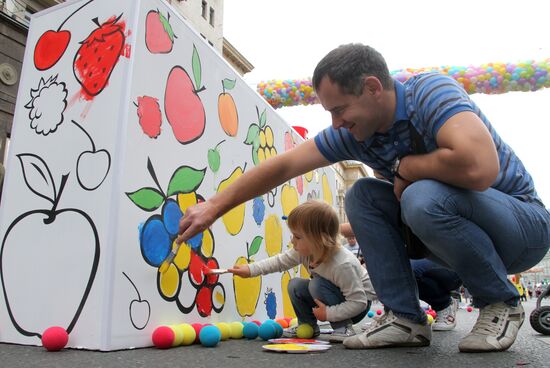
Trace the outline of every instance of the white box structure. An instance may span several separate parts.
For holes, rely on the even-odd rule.
[[[292,277],[307,276],[299,267],[277,275],[235,280],[230,274],[205,277],[202,265],[215,268],[262,259],[288,249],[291,236],[282,217],[303,200],[315,197],[334,204],[335,178],[331,168],[317,170],[294,179],[266,195],[237,207],[181,248],[165,273],[159,273],[159,266],[174,246],[178,222],[186,208],[213,195],[258,163],[293,147],[302,140],[274,111],[171,7],[159,0],[96,0],[67,2],[32,16],[16,109],[0,215],[0,270],[2,293],[0,301],[0,342],[40,345],[42,332],[50,326],[61,326],[69,332],[69,346],[106,351],[151,345],[151,332],[159,325],[182,323],[257,320],[294,315],[285,287]]]

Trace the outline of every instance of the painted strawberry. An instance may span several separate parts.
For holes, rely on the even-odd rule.
[[[81,46],[77,52],[74,61],[73,70],[76,78],[81,85],[86,99],[90,100],[104,89],[114,68],[118,61],[125,45],[125,23],[120,20],[122,14],[118,17],[112,17],[102,24],[99,24],[98,17],[92,20],[98,27],[85,40],[81,42]]]

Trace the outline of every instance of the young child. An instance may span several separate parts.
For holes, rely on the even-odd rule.
[[[250,277],[288,270],[300,264],[306,267],[311,275],[311,279],[293,278],[288,285],[288,293],[300,324],[310,324],[314,330],[314,337],[318,337],[320,332],[317,321],[330,321],[333,331],[329,339],[333,342],[342,342],[345,338],[355,335],[352,325],[364,318],[370,306],[370,300],[374,300],[376,297],[366,269],[362,267],[355,255],[338,243],[339,225],[337,214],[331,206],[319,201],[308,201],[296,207],[288,216],[287,223],[292,235],[293,248],[285,252],[261,261],[247,265],[236,265],[228,271],[240,277]],[[284,337],[296,337],[297,326],[285,330]]]

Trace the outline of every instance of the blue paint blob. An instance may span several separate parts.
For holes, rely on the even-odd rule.
[[[200,247],[202,243],[203,238],[203,234],[202,232],[196,235],[192,238],[187,241],[187,243],[192,249],[196,249]]]
[[[271,323],[266,321],[259,327],[258,332],[259,337],[266,341],[270,339],[274,339],[277,334],[277,331],[275,326]]]
[[[199,339],[202,345],[206,347],[214,347],[220,342],[221,338],[221,333],[218,327],[214,326],[204,326],[200,331],[199,335]]]
[[[256,197],[253,201],[253,217],[258,226],[261,225],[262,222],[264,218],[265,212],[265,208],[264,199],[261,197]]]
[[[369,318],[373,318],[374,316],[374,312],[373,311],[369,311],[367,314],[367,315]]]
[[[274,292],[270,290],[268,293],[266,293],[265,305],[268,317],[271,319],[275,318],[277,314],[277,303],[276,296]]]
[[[143,227],[140,238],[141,251],[144,258],[147,263],[157,268],[164,260],[170,251],[172,242],[168,233],[163,223],[157,216],[150,218]]]
[[[258,336],[259,330],[258,326],[254,323],[250,322],[245,325],[243,329],[243,335],[248,339],[256,339]]]
[[[178,235],[179,225],[179,221],[184,216],[178,204],[175,200],[171,199],[167,199],[163,207],[162,212],[163,221],[167,231],[172,237]]]

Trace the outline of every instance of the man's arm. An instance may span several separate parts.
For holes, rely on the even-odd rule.
[[[471,112],[460,112],[447,120],[439,130],[436,137],[437,143],[439,148],[427,154],[406,156],[400,161],[399,174],[406,179],[412,182],[423,179],[433,179],[462,188],[481,191],[485,190],[493,184],[499,172],[499,164],[497,151],[489,131],[478,116]]]
[[[297,176],[317,168],[331,164],[319,151],[313,139],[311,139],[286,152],[267,160],[245,173],[223,191],[213,196],[207,201],[189,208],[180,222],[179,235],[179,242],[186,241],[207,228],[218,218],[237,205],[263,194],[277,186]]]

